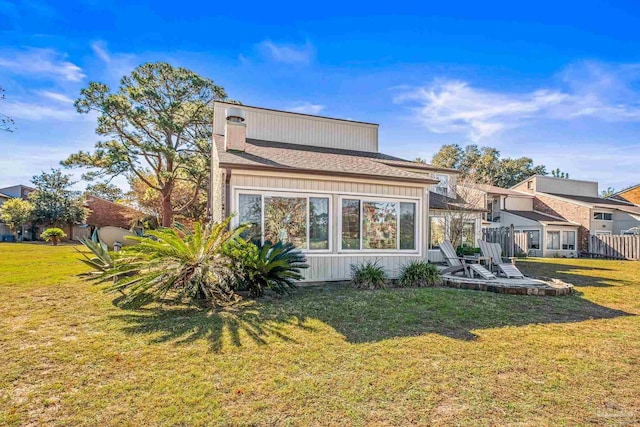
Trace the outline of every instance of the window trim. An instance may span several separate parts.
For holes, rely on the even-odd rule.
[[[577,234],[576,230],[561,230],[561,246],[562,250],[571,251],[575,251],[577,246]],[[573,243],[574,248],[572,249],[569,248],[565,249],[564,248],[565,245],[568,246],[568,243],[564,240],[565,233],[573,233],[574,236]],[[568,238],[567,241],[569,240]]]
[[[526,233],[538,232],[538,246],[540,247],[536,248],[538,249],[529,247],[526,249],[529,251],[533,250],[536,251],[542,251],[542,243],[541,239],[542,235],[542,231],[539,229],[522,229],[521,232]],[[531,236],[528,236],[527,240],[528,240],[527,244],[529,245],[527,246],[531,245],[531,240],[532,242]]]
[[[546,240],[545,244],[546,250],[554,251],[558,251],[562,250],[562,230],[547,230],[546,233]],[[551,233],[557,233],[558,235],[558,248],[551,248],[549,247],[549,243],[553,240],[548,238]]]
[[[412,254],[420,254],[422,244],[421,235],[421,199],[366,196],[346,195],[342,194],[338,196],[338,231],[339,235],[337,240],[338,254],[373,253],[389,253]],[[367,202],[389,202],[396,203],[398,211],[396,220],[397,234],[396,249],[367,249],[363,248],[363,203]],[[343,200],[358,200],[360,203],[360,224],[359,249],[342,249],[342,225],[343,221],[342,214],[342,210]],[[414,237],[416,245],[414,249],[400,249],[400,203],[412,203],[416,206],[414,225],[415,223]]]
[[[438,180],[438,184],[434,184],[433,191],[437,194],[449,197],[451,182],[451,178],[449,175],[445,174],[434,174],[434,178]],[[442,178],[446,178],[446,185],[442,186]],[[444,189],[444,193],[441,193],[441,192],[437,190],[441,188],[441,189]]]
[[[439,251],[441,246],[433,247],[431,239],[432,235],[432,229],[431,218],[444,218],[444,240],[447,240],[449,236],[449,227],[450,223],[449,219],[450,217],[446,215],[432,215],[430,214],[428,218],[429,234],[427,237],[428,241],[427,240],[428,250],[435,250]]]
[[[613,221],[613,212],[598,211],[594,211],[593,214],[593,220],[600,221]],[[605,219],[604,216],[606,215],[610,215],[611,217],[611,219]],[[598,214],[602,215],[602,218],[598,219],[599,218],[595,218]]]
[[[307,248],[297,248],[305,254],[325,254],[332,253],[333,247],[333,205],[332,207],[333,199],[331,194],[323,193],[316,193],[312,194],[304,192],[279,191],[269,190],[264,191],[258,190],[247,190],[240,188],[235,189],[233,201],[235,205],[232,211],[237,214],[239,205],[239,199],[241,194],[246,195],[261,195],[261,242],[264,243],[265,203],[265,198],[270,197],[279,197],[302,198],[306,199],[306,240]],[[309,237],[310,229],[310,198],[324,198],[328,199],[328,211],[329,215],[328,228],[328,249],[322,249],[314,250],[310,249],[310,241]],[[232,222],[237,227],[240,223],[240,219],[238,214]]]

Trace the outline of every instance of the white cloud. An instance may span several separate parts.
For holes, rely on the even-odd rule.
[[[101,60],[107,64],[111,62],[111,58],[107,49],[106,43],[103,41],[99,40],[92,43],[91,46],[92,49]]]
[[[43,90],[44,91],[39,91],[38,93],[42,96],[55,101],[66,104],[73,104],[74,100],[71,98],[63,94],[55,92]]]
[[[52,78],[75,82],[83,80],[86,76],[80,67],[66,60],[64,55],[52,49],[36,49],[32,48],[22,52],[10,51],[5,51],[0,54],[0,66],[17,74]]]
[[[306,114],[317,115],[326,108],[324,105],[316,104],[304,101],[305,102],[300,102],[296,103],[287,110],[294,112]]]
[[[266,56],[275,61],[292,64],[296,63],[301,64],[309,64],[313,58],[315,51],[311,43],[307,41],[304,45],[300,45],[281,43],[275,43],[270,40],[265,40],[259,44],[259,47]]]
[[[14,101],[12,102],[8,102],[3,105],[3,112],[14,119],[19,119],[37,121],[49,120],[66,121],[77,120],[80,115],[72,108],[61,108],[58,106],[51,106],[39,103],[31,103]]]
[[[548,119],[564,121],[587,117],[607,121],[640,121],[640,104],[636,101],[640,92],[632,88],[632,83],[640,78],[640,65],[632,64],[612,66],[591,62],[586,62],[572,65],[559,74],[559,85],[523,93],[502,91],[493,91],[474,87],[468,82],[452,80],[436,80],[424,87],[404,88],[393,100],[400,104],[410,104],[418,120],[434,133],[465,133],[473,142],[507,129],[517,127],[536,119]]]

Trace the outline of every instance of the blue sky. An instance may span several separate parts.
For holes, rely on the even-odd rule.
[[[161,60],[192,69],[224,86],[230,97],[247,104],[379,123],[381,151],[409,158],[429,158],[443,143],[494,145],[506,156],[529,156],[551,169],[559,167],[576,179],[599,180],[601,190],[610,186],[620,189],[640,181],[640,6],[631,2],[536,2],[518,7],[519,2],[420,2],[379,6],[371,2],[222,2],[104,1],[98,0],[53,2],[0,0],[0,85],[6,89],[6,101],[0,101],[0,112],[13,115],[18,129],[12,134],[0,133],[0,187],[27,181],[42,170],[57,166],[59,161],[77,150],[91,148],[98,137],[94,134],[95,116],[78,115],[71,104],[88,81],[102,81],[115,88],[120,77],[142,62]]]

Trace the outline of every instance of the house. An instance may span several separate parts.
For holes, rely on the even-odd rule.
[[[609,198],[620,201],[631,203],[635,205],[640,206],[640,184],[635,185],[625,189],[616,193],[609,197]]]
[[[90,236],[95,229],[107,226],[120,227],[120,228],[129,229],[138,221],[146,217],[146,214],[132,207],[110,201],[88,193],[84,197],[84,201],[83,206],[88,209],[88,214],[84,224],[80,225],[74,225],[69,238],[76,240]]]
[[[368,260],[378,260],[391,276],[396,276],[400,266],[408,261],[424,259],[428,251],[429,209],[429,190],[441,184],[432,166],[405,160],[380,153],[378,149],[378,124],[369,123],[295,113],[216,101],[214,108],[212,167],[211,216],[216,221],[235,213],[234,224],[245,223],[252,224],[247,235],[259,240],[291,242],[305,253],[310,267],[304,271],[306,281],[343,280],[350,278],[350,265]]]
[[[529,256],[544,257],[558,256],[563,257],[577,257],[578,253],[576,242],[579,224],[568,220],[557,215],[552,215],[535,209],[535,195],[489,185],[477,184],[478,188],[486,192],[487,198],[487,210],[484,226],[488,228],[513,227],[515,233],[524,233],[528,234],[526,251]]]
[[[598,196],[598,183],[594,182],[535,175],[514,186],[511,190],[533,195],[533,211],[549,216],[555,219],[561,219],[577,226],[577,238],[575,242],[572,234],[554,228],[546,231],[547,242],[543,244],[547,249],[554,252],[568,250],[574,243],[577,251],[588,251],[589,234],[602,235],[620,234],[629,229],[640,225],[640,208],[628,202],[610,198],[605,199]]]

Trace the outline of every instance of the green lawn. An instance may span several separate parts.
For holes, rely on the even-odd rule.
[[[11,244],[0,245],[0,425],[114,425],[462,425],[640,425],[640,263],[592,260],[535,260],[518,263],[528,274],[561,278],[577,286],[579,297],[527,297],[438,288],[414,290],[357,291],[344,287],[306,288],[282,300],[264,300],[220,313],[207,313],[187,307],[153,307],[138,311],[120,309],[113,304],[113,298],[82,282],[76,275],[84,270],[73,247]]]

